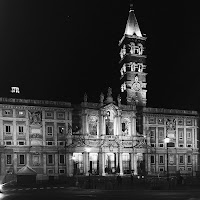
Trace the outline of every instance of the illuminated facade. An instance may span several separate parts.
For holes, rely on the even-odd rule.
[[[197,111],[174,110],[170,109],[150,108],[146,107],[146,66],[145,43],[146,37],[143,37],[136,19],[133,9],[131,7],[124,35],[119,43],[121,48],[120,55],[121,88],[122,96],[126,97],[127,105],[122,105],[120,95],[115,102],[113,99],[111,87],[108,90],[107,96],[101,95],[98,103],[92,103],[87,101],[87,95],[84,96],[84,101],[79,105],[73,105],[67,102],[60,102],[33,100],[0,98],[0,144],[1,164],[0,166],[1,178],[12,179],[22,167],[27,165],[37,172],[37,179],[43,179],[57,178],[60,176],[89,175],[89,173],[96,175],[104,176],[117,174],[124,175],[132,173],[136,175],[141,174],[164,174],[168,171],[170,173],[175,173],[180,172],[195,175],[199,168],[199,139],[198,124],[199,120]],[[168,149],[166,143],[164,143],[164,138],[169,138]]]

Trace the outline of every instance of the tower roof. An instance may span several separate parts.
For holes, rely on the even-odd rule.
[[[131,4],[129,12],[129,16],[127,22],[125,32],[124,34],[131,36],[135,35],[134,34],[139,37],[143,37],[142,36],[137,20],[134,13],[133,6],[132,4]]]

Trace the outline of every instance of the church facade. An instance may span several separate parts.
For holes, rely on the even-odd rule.
[[[133,173],[135,175],[160,174],[174,174],[178,172],[195,176],[199,169],[199,128],[198,130],[199,117],[197,111],[193,111],[146,107],[146,84],[146,65],[145,44],[146,38],[142,35],[133,10],[131,5],[124,35],[119,43],[121,49],[120,53],[121,93],[115,101],[112,96],[112,88],[108,89],[107,95],[101,94],[98,103],[92,103],[87,101],[87,95],[84,96],[84,101],[79,105],[74,105],[69,102],[62,102],[8,98],[0,98],[0,151],[1,161],[0,168],[1,178],[16,176],[19,170],[25,166],[32,168],[37,174],[37,179],[41,180],[53,178],[57,178],[61,176],[88,175],[90,174],[104,176],[117,174],[126,175]],[[126,98],[126,105],[121,104],[121,97]]]

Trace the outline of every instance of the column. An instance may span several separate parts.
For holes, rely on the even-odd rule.
[[[192,141],[192,148],[195,148],[195,130],[196,129],[192,128],[192,135],[191,133]]]
[[[26,163],[29,167],[30,165],[30,154],[31,153],[27,152],[26,157]]]
[[[197,170],[198,172],[198,155],[195,155],[195,162],[196,160],[195,165],[195,170],[196,168],[195,173],[195,175]]]
[[[73,161],[72,156],[73,158],[73,153],[68,153],[69,158],[68,162],[69,161],[68,167],[69,169],[68,174],[69,176],[73,176],[74,167],[73,163],[74,165]]]
[[[120,171],[120,175],[123,175],[123,171],[122,158],[122,153],[119,153],[119,157]]]
[[[179,157],[177,152],[176,155],[176,171],[179,171]]]
[[[44,118],[45,118],[45,112],[43,109],[42,114],[42,119],[43,117],[42,122],[42,131],[43,139],[42,140],[43,146],[46,146],[46,134],[45,136],[46,132],[45,128],[46,129]],[[55,132],[54,131],[54,133],[55,133]]]
[[[136,119],[135,114],[133,117],[132,115],[131,128],[131,134],[132,136],[136,136]]]
[[[186,148],[186,128],[184,128],[184,136],[183,134],[184,140],[184,148]]]
[[[195,155],[193,153],[192,158],[192,166],[193,176],[197,175],[196,174],[196,168],[195,164],[196,158],[195,160]]]
[[[167,164],[169,166],[167,162],[167,152],[164,154],[164,165],[165,165],[165,170],[164,171],[167,172]],[[169,171],[169,168],[168,168]],[[167,150],[166,150],[167,151]],[[168,156],[169,156],[169,155]]]
[[[0,133],[2,133],[0,134],[0,145],[4,145],[3,136],[4,135],[4,130],[3,130],[5,128],[3,127],[3,120],[2,119],[0,119]],[[2,112],[1,110],[0,112]],[[0,114],[1,114],[1,113]]]
[[[58,153],[56,153],[55,156],[55,163],[54,161],[55,165],[55,174],[59,174],[58,167],[58,161],[59,163],[58,158]]]
[[[66,175],[69,176],[70,176],[70,169],[69,162],[70,164],[69,159],[70,161],[69,157],[69,153],[66,153],[65,158],[66,171]]]
[[[155,132],[155,143],[157,144],[155,144],[157,149],[158,145],[158,127],[156,127]]]
[[[145,171],[148,172],[148,153],[147,153],[143,154],[143,156],[145,158],[143,158],[145,162]]]
[[[159,156],[156,152],[155,157],[156,161],[155,164],[155,168],[156,172],[159,172],[158,168],[159,166]]]
[[[138,174],[137,169],[137,156],[134,152],[134,160],[133,158],[134,162],[134,175],[137,175]]]
[[[53,127],[54,133],[53,131],[55,143],[58,145],[58,137],[57,124],[56,122],[53,123],[54,129]],[[45,145],[46,145],[46,144],[45,143]]]
[[[151,171],[151,155],[152,154],[148,153],[148,168],[147,169],[149,174]]]
[[[132,153],[130,154],[131,158],[131,170],[134,170],[134,154]]]
[[[184,157],[185,170],[187,170],[187,154],[185,154]]]
[[[1,175],[5,175],[6,173],[6,169],[5,164],[6,166],[5,154],[3,153],[1,153]],[[14,162],[13,163],[14,165]]]
[[[89,153],[88,152],[84,152],[83,154],[83,158],[84,170],[85,175],[88,176],[89,174],[88,170],[89,172]]]
[[[105,176],[105,154],[106,153],[102,152],[102,176]]]
[[[43,173],[46,174],[47,173],[46,164],[47,160],[46,162],[46,153],[43,153]]]
[[[29,147],[30,144],[30,140],[29,138],[30,134],[30,130],[29,127],[28,120],[26,120],[25,125],[26,126],[25,129],[25,133],[26,137],[25,135],[26,139],[26,143]]]
[[[18,161],[17,158],[17,154],[15,153],[13,153],[13,162],[14,174],[18,173],[17,172],[17,165]]]

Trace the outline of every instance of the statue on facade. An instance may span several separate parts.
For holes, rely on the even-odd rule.
[[[106,126],[106,135],[113,135],[114,134],[113,131],[113,122],[111,122],[110,117],[110,111],[107,111],[106,120],[105,118]]]
[[[100,95],[100,103],[103,103],[104,99],[104,94],[102,92]]]
[[[86,92],[84,95],[84,102],[87,102],[87,97],[88,99]]]
[[[119,107],[121,104],[121,98],[120,93],[117,98],[118,104]]]

